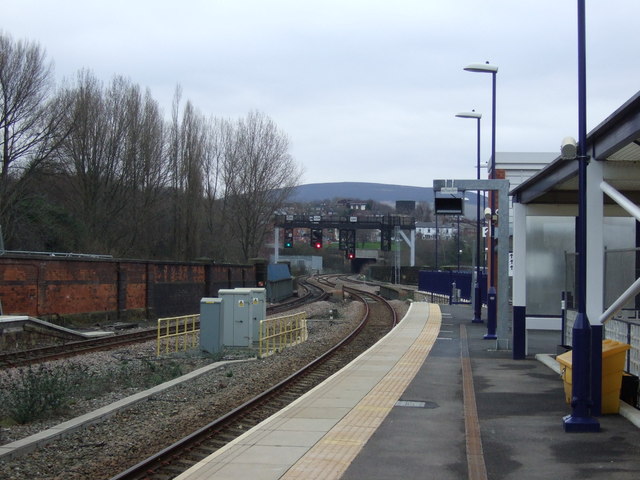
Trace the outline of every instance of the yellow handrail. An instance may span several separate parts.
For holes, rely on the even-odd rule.
[[[307,340],[308,336],[306,312],[300,312],[300,313],[284,316],[261,320],[260,324],[258,357],[262,358],[280,351],[285,348],[302,342]]]
[[[173,352],[177,352],[181,348],[185,351],[189,348],[194,348],[198,346],[199,342],[199,314],[189,315],[176,317],[160,318],[157,321],[157,334],[156,355],[160,357],[162,346],[164,346],[164,353],[169,353],[171,346]]]

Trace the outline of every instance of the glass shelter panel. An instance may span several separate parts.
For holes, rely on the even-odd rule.
[[[532,216],[527,218],[527,278],[527,313],[531,315],[548,315],[559,316],[561,312],[561,293],[565,287],[565,251],[575,251],[575,217],[540,217]]]
[[[605,309],[609,307],[637,278],[636,272],[638,255],[636,248],[635,229],[635,219],[631,218],[607,217],[604,223],[605,261],[604,302]],[[635,301],[631,300],[624,308],[635,310]]]

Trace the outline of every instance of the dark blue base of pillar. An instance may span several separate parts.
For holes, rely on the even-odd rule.
[[[572,333],[572,398],[571,402],[572,414],[563,418],[564,429],[566,433],[593,432],[600,432],[600,422],[590,414],[592,405],[591,396],[591,328],[586,313],[579,311],[573,326]]]
[[[522,306],[513,306],[513,344],[512,359],[526,359],[526,307]]]
[[[481,310],[482,301],[481,296],[480,287],[476,281],[474,289],[474,298],[475,302],[474,309],[474,316],[471,323],[484,323],[481,317],[481,313],[482,309]]]
[[[579,433],[600,432],[600,424],[595,418],[591,417],[575,417],[571,415],[568,415],[563,418],[564,431],[567,433]]]
[[[496,335],[497,325],[497,292],[495,286],[490,286],[488,291],[487,300],[487,334],[483,338],[487,340],[493,340],[497,339],[497,333]]]

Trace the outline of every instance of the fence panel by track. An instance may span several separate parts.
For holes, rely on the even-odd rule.
[[[157,331],[156,354],[158,356],[164,354],[187,350],[195,348],[199,345],[199,326],[200,314],[163,318],[159,318],[157,322]]]
[[[307,340],[308,336],[306,312],[305,312],[262,320],[260,323],[258,355],[260,359],[278,352],[285,348],[302,342]]]

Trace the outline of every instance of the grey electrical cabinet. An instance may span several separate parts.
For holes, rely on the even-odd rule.
[[[222,351],[223,347],[224,325],[222,311],[222,302],[220,298],[211,298],[203,297],[200,303],[200,348],[205,351],[211,353],[218,353]]]
[[[251,298],[251,315],[252,323],[253,341],[256,342],[259,340],[259,336],[260,322],[266,318],[266,288],[250,288]]]
[[[223,345],[233,347],[248,347],[252,345],[252,340],[251,303],[252,299],[250,289],[238,289],[220,289],[218,292],[219,297],[222,301],[223,323],[224,321],[223,336]]]

